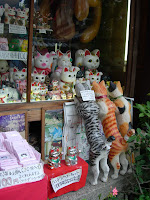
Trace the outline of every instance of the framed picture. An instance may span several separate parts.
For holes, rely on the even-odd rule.
[[[41,147],[42,159],[44,160],[48,158],[49,154],[49,150],[50,150],[52,146],[57,146],[61,149],[59,150],[62,151],[62,143],[63,125],[63,109],[51,110],[46,110],[42,109],[42,128]]]
[[[4,112],[0,114],[1,115],[0,118],[0,132],[13,131],[18,131],[21,135],[23,138],[28,139],[27,126],[27,114],[25,110],[25,112],[17,111],[14,111],[10,112]]]

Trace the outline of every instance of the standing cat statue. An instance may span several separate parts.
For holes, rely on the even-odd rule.
[[[118,178],[118,174],[120,169],[120,164],[122,165],[122,169],[120,172],[120,174],[124,175],[127,171],[128,165],[128,161],[127,161],[125,153],[128,147],[126,140],[130,135],[129,131],[125,136],[126,137],[122,137],[117,127],[117,125],[115,113],[116,107],[114,103],[107,97],[107,91],[104,80],[103,82],[102,80],[99,84],[94,81],[92,85],[93,85],[93,90],[95,91],[95,95],[97,103],[100,109],[99,112],[99,116],[102,122],[103,128],[106,138],[108,138],[113,135],[115,137],[115,141],[113,141],[109,154],[109,159],[114,169],[114,173],[111,177],[114,179]]]
[[[71,52],[69,49],[66,53],[62,53],[59,49],[57,52],[58,60],[57,59],[58,65],[56,69],[55,69],[51,75],[50,79],[52,80],[50,81],[56,80],[60,81],[60,76],[63,69],[63,68],[67,67],[71,67],[72,65],[71,60],[72,62],[71,56]]]
[[[98,117],[99,112],[99,107],[96,103],[95,101],[82,101],[81,95],[80,92],[86,90],[90,90],[90,84],[88,80],[86,83],[81,84],[78,80],[75,86],[76,94],[77,95],[74,99],[76,109],[78,114],[84,119],[86,134],[88,142],[90,146],[90,152],[89,157],[91,168],[93,175],[93,179],[91,182],[92,185],[96,185],[99,175],[99,161],[104,174],[102,178],[100,179],[104,182],[106,182],[108,178],[109,171],[109,167],[107,163],[108,154],[110,150],[113,139],[114,141],[116,137],[112,136],[108,137],[108,139],[105,138],[102,128],[100,126],[100,121]]]
[[[67,166],[69,166],[76,165],[78,162],[78,158],[77,158],[80,152],[81,152],[79,149],[79,152],[76,148],[76,146],[72,147],[67,147],[67,154],[65,156],[65,162]]]
[[[17,11],[16,18],[16,24],[21,26],[25,26],[27,23],[28,16],[29,8],[24,8],[22,11],[19,7],[16,11]]]
[[[127,133],[128,132],[132,132],[132,134],[135,134],[135,131],[132,126],[131,113],[131,104],[127,101],[123,95],[123,92],[120,81],[119,80],[116,84],[111,81],[108,89],[109,95],[111,99],[115,104],[117,108],[116,111],[116,115],[118,127],[120,132],[124,138]]]
[[[94,82],[92,81],[97,81],[95,82],[100,83],[101,79],[101,76],[104,74],[102,72],[98,72],[94,73],[90,72],[89,75],[89,79],[91,84]]]

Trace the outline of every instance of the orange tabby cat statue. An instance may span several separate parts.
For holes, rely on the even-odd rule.
[[[107,97],[107,91],[104,80],[103,82],[102,80],[99,84],[94,81],[92,85],[93,85],[93,89],[95,92],[95,96],[97,103],[99,106],[100,107],[99,116],[101,120],[103,127],[104,133],[106,137],[107,138],[112,135],[113,136],[116,138],[115,141],[112,142],[111,148],[108,156],[112,166],[113,166],[114,170],[114,174],[111,177],[114,179],[118,178],[118,174],[120,169],[120,164],[122,165],[122,169],[120,172],[120,174],[124,175],[127,171],[128,165],[128,161],[126,158],[126,157],[125,153],[128,147],[128,145],[125,139],[126,138],[130,137],[130,132],[129,132],[124,136],[126,137],[122,137],[117,127],[117,123],[115,113],[116,107],[114,103]]]
[[[116,84],[111,81],[108,89],[109,95],[111,99],[115,104],[117,108],[116,111],[116,115],[118,127],[120,132],[123,137],[128,133],[126,132],[131,132],[132,135],[135,134],[135,131],[132,126],[131,119],[131,104],[127,101],[123,95],[123,92],[120,81],[119,80]]]

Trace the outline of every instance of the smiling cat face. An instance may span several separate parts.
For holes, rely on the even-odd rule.
[[[21,70],[20,70],[16,68],[14,68],[13,74],[13,78],[14,82],[16,80],[22,80],[20,81],[25,80],[27,79],[27,70],[28,69],[24,68]]]

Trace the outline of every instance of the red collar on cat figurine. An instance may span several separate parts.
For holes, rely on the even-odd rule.
[[[44,70],[45,71],[45,75],[48,75],[51,71],[51,69],[47,68],[43,69],[41,68],[35,67],[37,72],[40,73]]]
[[[106,95],[102,95],[94,98],[98,99],[105,98],[108,96]]]

